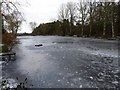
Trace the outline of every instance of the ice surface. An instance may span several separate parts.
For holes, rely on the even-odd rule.
[[[94,88],[98,87],[103,88],[118,87],[118,82],[119,78],[118,75],[119,71],[118,66],[118,42],[116,41],[105,40],[95,39],[86,38],[74,37],[49,36],[22,36],[17,38],[20,40],[20,44],[16,45],[13,50],[16,54],[16,58],[17,60],[13,62],[8,62],[8,64],[3,64],[3,72],[4,78],[11,78],[15,80],[17,76],[18,78],[17,82],[21,82],[24,83],[26,87],[37,88],[51,88],[49,87],[56,88],[61,88],[59,87],[66,88]],[[43,44],[43,46],[41,47],[35,47],[36,44]],[[25,78],[27,78],[26,82]]]

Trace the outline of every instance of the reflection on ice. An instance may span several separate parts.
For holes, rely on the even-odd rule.
[[[81,88],[82,88],[82,85],[78,86]]]
[[[59,83],[61,80],[58,80]]]

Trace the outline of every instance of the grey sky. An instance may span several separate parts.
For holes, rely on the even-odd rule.
[[[28,4],[27,5],[26,1],[22,0],[20,0],[20,4],[21,3],[26,6],[22,6],[21,10],[24,14],[26,21],[25,23],[24,21],[21,27],[21,30],[19,31],[20,33],[23,32],[31,32],[31,30],[29,26],[29,22],[34,21],[37,23],[38,26],[40,23],[44,23],[49,22],[55,19],[57,19],[58,10],[61,4],[63,3],[67,3],[69,1],[79,1],[77,0],[27,0]]]
[[[26,21],[25,23],[24,21],[21,27],[21,31],[18,31],[21,33],[26,32],[30,33],[31,31],[31,29],[29,25],[29,22],[36,22],[38,26],[40,23],[46,23],[52,21],[52,20],[57,19],[58,14],[58,10],[59,8],[62,3],[66,3],[70,1],[77,2],[79,1],[77,0],[19,0],[20,3],[24,5],[21,7],[21,10],[24,14]],[[80,1],[84,1],[86,0],[82,0]],[[119,0],[115,0],[117,1]],[[29,3],[26,3],[27,2]]]

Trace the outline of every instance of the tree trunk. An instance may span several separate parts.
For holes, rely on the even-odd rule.
[[[106,21],[104,17],[104,27],[103,32],[103,36],[105,36],[106,32],[105,34],[106,30]]]
[[[92,32],[92,17],[90,15],[90,31],[89,36],[91,36]]]
[[[90,31],[89,36],[91,36],[92,30],[92,7],[91,9],[92,5],[90,2]]]
[[[106,3],[105,1],[104,12],[104,23],[103,36],[107,35],[106,34]]]
[[[114,3],[112,3],[112,23],[111,21],[112,27],[112,37],[114,38],[115,37],[114,26],[114,17],[115,19],[114,14]]]
[[[1,7],[1,3],[0,5],[0,45],[2,42],[2,18]]]
[[[70,35],[72,35],[72,31],[73,25],[73,16],[71,14],[70,21]]]
[[[84,34],[84,22],[83,15],[83,11],[82,13],[82,31],[81,36],[85,35]]]
[[[114,28],[114,24],[112,20],[112,35],[113,39],[115,37]]]

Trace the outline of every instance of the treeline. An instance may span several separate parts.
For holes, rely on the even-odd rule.
[[[17,36],[31,36],[31,33],[25,33],[27,32],[23,33],[17,33]]]
[[[72,2],[68,2],[67,4],[62,4],[59,10],[58,16],[58,20],[50,23],[47,23],[41,24],[33,30],[32,34],[35,35],[68,35],[72,36],[72,35],[92,37],[103,37],[108,38],[113,37],[120,36],[120,27],[117,25],[120,25],[120,1],[118,2],[95,2],[97,1],[89,2],[82,2],[80,1],[76,3]]]

